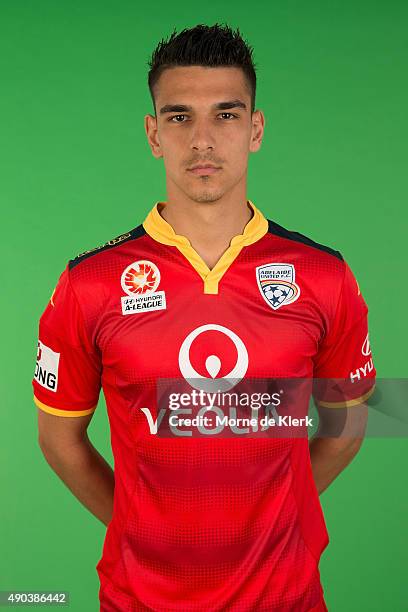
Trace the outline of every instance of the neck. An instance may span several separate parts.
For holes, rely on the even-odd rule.
[[[214,202],[198,203],[189,199],[168,199],[165,205],[159,204],[158,209],[160,214],[172,227],[176,234],[186,236],[193,247],[208,264],[214,265],[219,258],[229,246],[233,237],[243,233],[245,227],[251,218],[253,214],[244,195],[239,198],[225,197]]]

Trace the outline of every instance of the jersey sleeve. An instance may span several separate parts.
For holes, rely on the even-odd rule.
[[[376,373],[372,357],[369,339],[368,324],[368,308],[362,295],[358,284],[348,264],[344,261],[345,269],[341,290],[333,322],[326,335],[321,342],[314,360],[314,373],[313,396],[317,404],[326,407],[350,407],[361,403],[367,400],[374,390]]]
[[[35,404],[44,411],[58,416],[73,417],[91,414],[97,407],[101,385],[101,361],[98,349],[92,345],[86,331],[83,315],[70,281],[68,265],[61,275],[53,293],[39,321],[39,334],[35,372],[32,382]]]

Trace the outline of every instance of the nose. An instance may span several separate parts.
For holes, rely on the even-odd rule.
[[[192,131],[191,138],[191,148],[196,151],[205,151],[209,149],[213,150],[215,147],[215,140],[211,125],[207,120],[196,120]]]

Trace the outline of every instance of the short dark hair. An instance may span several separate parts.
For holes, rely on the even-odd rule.
[[[150,68],[148,75],[148,83],[154,107],[155,107],[154,88],[163,71],[168,68],[179,66],[192,66],[223,67],[228,66],[242,68],[251,92],[251,107],[253,113],[255,106],[256,84],[255,65],[253,59],[253,49],[241,36],[239,29],[233,30],[229,26],[217,24],[211,26],[199,24],[190,29],[184,29],[178,33],[174,30],[168,39],[162,39],[153,52],[148,64]]]

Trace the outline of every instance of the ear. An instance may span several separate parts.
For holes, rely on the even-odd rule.
[[[149,114],[144,117],[144,124],[148,142],[151,149],[152,153],[155,158],[159,158],[163,157],[161,149],[159,136],[158,132],[157,119],[154,115]]]
[[[265,118],[263,112],[259,110],[257,110],[252,113],[251,123],[252,122],[251,134],[250,145],[250,152],[255,152],[260,149],[264,132],[265,124]]]

